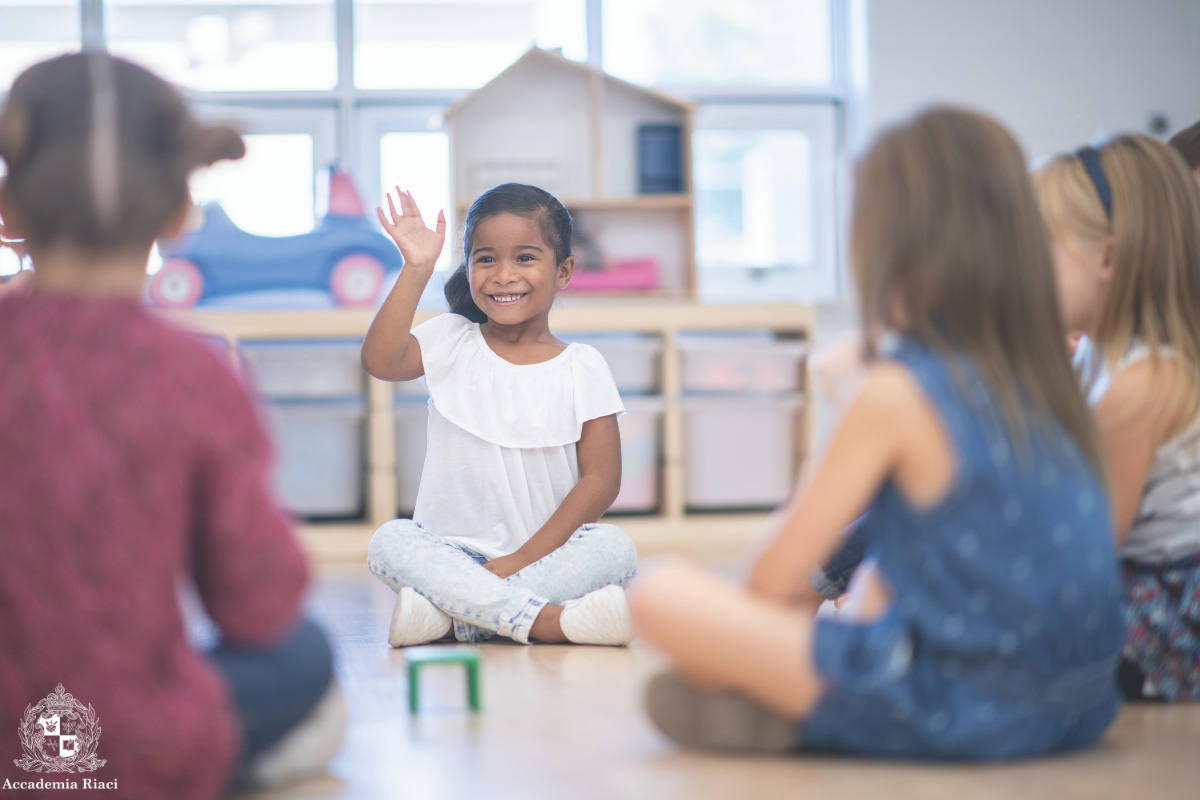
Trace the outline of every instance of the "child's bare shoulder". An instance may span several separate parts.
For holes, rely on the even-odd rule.
[[[895,422],[911,419],[928,408],[928,402],[917,380],[908,368],[896,362],[882,360],[869,363],[862,372],[861,381],[856,402],[866,414]]]

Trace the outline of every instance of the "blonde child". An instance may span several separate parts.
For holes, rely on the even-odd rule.
[[[639,635],[663,651],[678,670],[652,679],[647,692],[649,716],[668,736],[686,745],[782,751],[803,749],[895,758],[998,760],[1089,746],[1105,731],[1121,704],[1114,678],[1123,633],[1111,520],[1103,488],[1101,448],[1063,349],[1045,346],[1062,329],[1054,298],[1049,248],[1019,147],[1003,127],[983,116],[943,107],[882,134],[857,167],[850,251],[871,358],[856,393],[809,482],[797,491],[774,538],[754,563],[746,586],[736,586],[683,563],[667,563],[637,581],[630,597]],[[849,523],[869,509],[860,526],[868,557],[837,617],[814,619],[808,577],[838,546]]]
[[[1200,700],[1200,193],[1187,166],[1171,148],[1146,136],[1128,135],[1054,159],[1035,175],[1041,206],[1052,237],[1062,312],[1069,330],[1084,333],[1093,358],[1091,373],[1103,376],[1094,408],[1109,464],[1116,533],[1123,569],[1123,608],[1128,629],[1120,680],[1128,698]]]
[[[411,196],[398,190],[399,212],[389,194],[389,213],[378,210],[381,221],[404,255],[404,268],[363,342],[362,361],[369,374],[388,380],[422,379],[430,394],[428,448],[413,519],[387,522],[372,537],[367,558],[372,572],[399,593],[388,634],[393,647],[417,644],[453,635],[458,641],[477,642],[497,634],[525,643],[532,641],[624,645],[634,636],[622,584],[636,571],[636,551],[627,536],[615,526],[595,523],[616,498],[620,483],[620,442],[616,419],[624,410],[607,364],[593,347],[559,341],[549,330],[548,316],[557,292],[569,282],[573,270],[571,217],[551,194],[532,186],[505,183],[478,197],[465,218],[464,261],[445,286],[451,311],[412,329],[415,308],[444,242],[445,220],[440,212],[433,230],[426,227]]]
[[[35,267],[25,291],[7,291],[0,299],[0,521],[4,544],[0,575],[0,717],[16,724],[60,683],[79,703],[95,709],[100,767],[90,774],[120,797],[216,798],[242,777],[281,781],[321,767],[340,746],[342,712],[325,635],[304,616],[301,603],[309,575],[305,557],[268,492],[269,447],[253,408],[235,375],[201,342],[146,310],[140,302],[154,239],[178,232],[190,205],[186,179],[193,168],[244,153],[242,138],[228,128],[199,126],[173,88],[140,67],[104,54],[73,54],[34,65],[15,80],[0,118],[0,152],[9,172],[0,188],[5,237],[22,238]],[[202,653],[190,647],[176,589],[192,583],[221,637],[216,648]],[[14,735],[0,737],[2,763],[59,756],[44,749],[32,755]],[[67,771],[77,756],[60,749]]]

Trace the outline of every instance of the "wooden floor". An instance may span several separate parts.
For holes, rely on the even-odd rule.
[[[1195,800],[1200,797],[1200,706],[1139,706],[1127,708],[1099,747],[1081,754],[1002,766],[932,766],[811,757],[777,759],[715,756],[678,750],[655,731],[641,711],[641,685],[662,663],[644,647],[616,648],[503,644],[483,644],[482,714],[467,710],[463,673],[457,667],[428,668],[422,678],[422,712],[414,717],[407,711],[407,684],[402,653],[386,646],[385,633],[395,595],[362,569],[324,569],[313,597],[313,610],[333,635],[350,716],[345,746],[327,776],[283,791],[252,794],[253,800],[285,798],[372,798],[527,800],[602,800],[740,798],[933,800],[966,798]]]

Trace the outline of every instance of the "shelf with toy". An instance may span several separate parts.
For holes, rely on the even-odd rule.
[[[449,108],[444,116],[451,143],[452,190],[460,223],[476,196],[503,182],[536,184],[558,197],[575,217],[581,263],[572,293],[679,294],[695,296],[694,221],[690,144],[694,106],[685,100],[619,80],[590,65],[568,60],[558,53],[533,48],[490,82]]]

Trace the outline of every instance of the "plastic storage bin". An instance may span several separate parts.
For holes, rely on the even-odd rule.
[[[278,498],[284,508],[302,517],[360,517],[364,512],[365,432],[365,404],[360,400],[313,402],[297,401],[272,403],[265,406],[266,416],[272,431],[277,453],[275,484]]]
[[[361,341],[246,341],[241,343],[241,349],[249,365],[252,384],[261,396],[274,398],[311,398],[362,397],[364,393],[364,373],[361,367]]]
[[[395,427],[397,509],[400,516],[410,516],[414,509],[426,452],[428,414],[427,397],[407,395],[397,395],[394,407]],[[423,392],[420,382],[413,380],[410,384]]]
[[[803,402],[800,394],[684,397],[681,401],[683,410],[686,478],[685,502],[688,508],[700,510],[773,508],[783,502],[791,492],[795,476],[798,411]]]
[[[679,338],[678,344],[681,355],[682,387],[685,392],[725,392],[790,393],[800,390],[801,363],[807,351],[807,342],[800,340],[776,339],[765,333],[760,335],[686,335]]]
[[[661,429],[661,419],[664,408],[662,397],[625,397],[624,402],[627,414],[619,420],[622,456],[622,480],[619,493],[610,510],[614,512],[654,512],[659,506],[659,477]]]
[[[577,336],[570,336],[571,340],[596,348],[605,359],[614,378],[618,391],[623,394],[652,394],[659,391],[662,342],[660,337],[631,334],[582,334]]]

